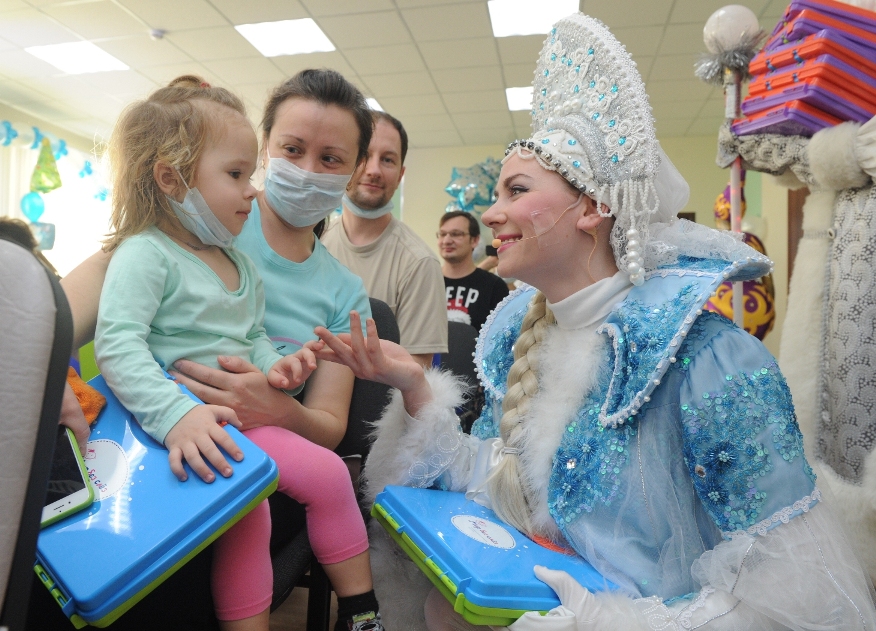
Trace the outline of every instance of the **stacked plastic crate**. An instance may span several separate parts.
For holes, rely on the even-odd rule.
[[[746,118],[735,121],[731,129],[738,135],[765,133],[811,136],[820,129],[847,121],[865,122],[876,115],[876,12],[863,9],[832,0],[793,0],[763,48],[750,62],[750,71],[753,78],[741,107]]]

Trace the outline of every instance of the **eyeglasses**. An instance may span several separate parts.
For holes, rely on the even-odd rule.
[[[439,239],[443,239],[448,236],[454,240],[458,240],[464,237],[469,235],[471,233],[459,231],[449,231],[451,232],[438,231],[435,236]]]

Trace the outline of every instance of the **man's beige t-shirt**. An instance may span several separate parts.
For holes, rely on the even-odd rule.
[[[423,240],[408,226],[393,218],[380,237],[369,245],[357,246],[350,242],[343,227],[342,218],[338,217],[330,223],[321,240],[331,254],[362,279],[369,296],[386,302],[395,315],[399,326],[401,344],[410,354],[446,353],[448,334],[444,281],[439,261]]]

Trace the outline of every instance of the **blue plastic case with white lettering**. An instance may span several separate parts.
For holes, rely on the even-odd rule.
[[[559,605],[560,601],[552,589],[535,577],[532,567],[539,565],[567,572],[588,590],[595,592],[618,589],[582,558],[548,549],[534,542],[498,518],[493,511],[465,498],[463,493],[388,485],[376,498],[372,514],[464,618],[475,625],[508,626],[527,611],[547,611]]]
[[[218,474],[211,485],[204,482],[186,466],[189,480],[180,483],[169,468],[167,449],[147,435],[99,376],[88,382],[107,397],[107,404],[93,426],[84,461],[95,490],[95,500],[90,509],[75,514],[43,529],[38,539],[36,573],[77,628],[87,625],[107,627],[275,490],[278,477],[277,465],[260,449],[230,425],[225,428],[245,455],[240,464],[227,457],[234,471],[229,479]]]

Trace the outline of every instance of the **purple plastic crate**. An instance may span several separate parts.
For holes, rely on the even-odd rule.
[[[769,71],[777,70],[783,67],[775,68],[771,66],[770,58],[775,56],[788,50],[792,50],[807,43],[813,43],[817,40],[826,40],[861,56],[867,59],[873,59],[876,54],[876,49],[861,44],[850,39],[838,31],[830,29],[823,29],[815,33],[807,36],[801,41],[796,41],[770,48],[768,52],[765,50],[757,55],[755,59],[757,59],[763,55],[766,59],[764,63]],[[786,68],[789,66],[782,66]]]
[[[876,112],[870,112],[836,94],[817,85],[805,84],[799,84],[767,96],[749,97],[742,104],[742,112],[748,116],[794,100],[802,102],[824,111],[837,117],[844,121],[867,122]]]
[[[867,11],[863,14],[865,10],[836,2],[820,2],[816,0],[793,0],[786,9],[783,17],[774,29],[770,37],[774,36],[789,22],[804,10],[814,11],[876,34],[876,12]]]
[[[732,124],[731,128],[734,134],[739,136],[757,134],[798,135],[809,137],[819,130],[833,125],[831,123],[801,111],[791,105],[785,107],[758,118],[740,121]]]
[[[819,20],[817,16],[812,15],[795,19],[790,25],[780,22],[771,38],[765,44],[764,49],[771,51],[785,45],[798,43],[805,37],[819,32],[823,30],[830,30],[841,33],[845,38],[862,47],[867,48],[871,57],[876,49],[876,34],[871,38],[866,38],[856,33],[838,29]]]

